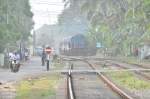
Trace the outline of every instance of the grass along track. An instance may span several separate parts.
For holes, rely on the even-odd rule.
[[[26,80],[22,80],[24,81],[18,82],[20,83],[16,85],[16,99],[49,99],[47,98],[56,99],[54,98],[56,89],[58,84],[59,77],[56,73],[56,76],[55,74],[53,75],[48,75],[36,78],[29,78]]]

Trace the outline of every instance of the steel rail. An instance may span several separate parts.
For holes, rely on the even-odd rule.
[[[140,68],[139,70],[134,70],[133,72],[139,75],[140,75],[148,80],[150,80],[150,76],[147,75],[142,72],[142,68],[140,72]],[[120,65],[116,63],[113,63],[109,62],[113,65],[119,67],[123,69],[131,69],[122,65]],[[146,69],[144,70],[148,70],[150,69]]]
[[[67,81],[67,91],[68,95],[67,93],[68,99],[75,99],[74,91],[73,90],[73,86],[72,77],[71,73],[73,65],[71,65],[68,72]]]
[[[122,98],[125,99],[135,99],[132,97],[122,90],[111,81],[108,79],[109,78],[105,76],[105,74],[97,71],[96,70],[95,65],[94,65],[88,61],[86,60],[77,58],[77,60],[80,60],[85,62],[94,70],[95,70],[97,75],[101,78],[99,79],[102,79],[104,82],[105,83],[114,91]],[[76,58],[71,58],[74,59]]]
[[[107,85],[119,95],[124,99],[135,99],[133,98],[125,92],[118,87],[111,81],[102,73],[101,72],[97,72],[98,75]],[[92,69],[96,70],[95,66],[89,62],[88,61],[84,61],[89,64],[89,65]]]

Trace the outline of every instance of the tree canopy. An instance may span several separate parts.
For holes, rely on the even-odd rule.
[[[0,51],[2,52],[7,45],[8,44],[16,44],[17,41],[22,40],[27,40],[30,34],[31,28],[32,30],[33,23],[32,19],[33,15],[31,11],[30,10],[29,0],[0,0]]]
[[[78,12],[73,12],[68,15],[64,13],[66,13],[66,11],[62,12],[67,16],[64,17],[72,16],[76,17],[76,15],[83,15],[88,20],[88,24],[89,30],[87,34],[87,37],[91,40],[89,41],[97,42],[101,42],[105,47],[110,48],[114,48],[119,54],[119,52],[124,55],[130,55],[133,49],[139,46],[141,43],[147,41],[145,40],[150,40],[150,1],[148,0],[64,0],[65,3],[70,5],[69,7],[70,11],[67,12],[71,12],[73,8],[73,11],[77,11]],[[62,18],[65,16],[61,17]]]

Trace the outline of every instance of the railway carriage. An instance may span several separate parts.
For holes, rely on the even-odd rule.
[[[88,43],[89,45],[88,41],[84,35],[80,34],[76,34],[76,35],[65,38],[63,40],[60,44],[60,53],[64,55],[73,56],[84,56],[91,55],[89,56],[94,55],[96,54],[96,48],[93,48],[89,47]]]

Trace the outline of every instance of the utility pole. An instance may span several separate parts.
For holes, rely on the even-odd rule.
[[[36,42],[36,33],[33,29],[33,55],[35,55]]]

